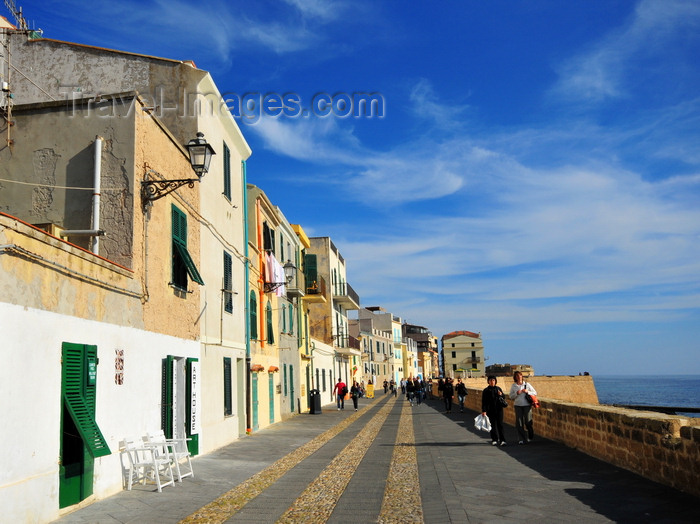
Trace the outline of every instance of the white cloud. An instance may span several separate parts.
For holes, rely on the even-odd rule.
[[[579,98],[592,101],[599,101],[626,95],[626,75],[635,59],[666,51],[670,41],[679,38],[693,38],[700,24],[700,6],[697,2],[685,0],[644,0],[638,4],[629,23],[624,27],[614,31],[592,46],[590,50],[562,64],[559,68],[560,78],[553,91],[560,96],[568,98]]]

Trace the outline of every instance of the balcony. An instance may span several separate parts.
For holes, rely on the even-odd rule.
[[[333,299],[347,310],[360,310],[360,297],[348,283],[335,283],[333,286]]]
[[[292,273],[292,278],[288,282],[286,289],[287,295],[289,298],[298,297],[303,297],[305,294],[305,275],[300,269],[295,267]]]
[[[321,275],[317,275],[316,279],[310,281],[305,279],[304,278],[306,284],[305,293],[303,297],[304,302],[309,303],[324,303],[327,301],[326,296],[326,284],[325,280]]]

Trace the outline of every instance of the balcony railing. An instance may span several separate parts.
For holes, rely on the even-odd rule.
[[[286,289],[288,296],[295,296],[300,297],[304,296],[305,292],[306,285],[305,276],[303,272],[298,268],[294,268],[292,279],[287,283]]]
[[[325,279],[318,274],[314,280],[306,280],[306,285],[304,299],[307,302],[326,302],[326,284]]]
[[[333,298],[347,309],[352,310],[358,310],[360,307],[360,300],[359,296],[349,284],[345,282],[341,283],[337,283],[333,284]]]

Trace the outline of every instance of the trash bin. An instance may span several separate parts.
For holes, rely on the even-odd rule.
[[[319,389],[311,389],[309,393],[310,409],[310,414],[321,414],[321,397]]]

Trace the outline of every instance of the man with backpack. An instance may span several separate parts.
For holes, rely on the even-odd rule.
[[[332,393],[336,395],[337,409],[339,410],[344,409],[344,403],[345,397],[348,391],[346,385],[340,377],[335,385]]]

